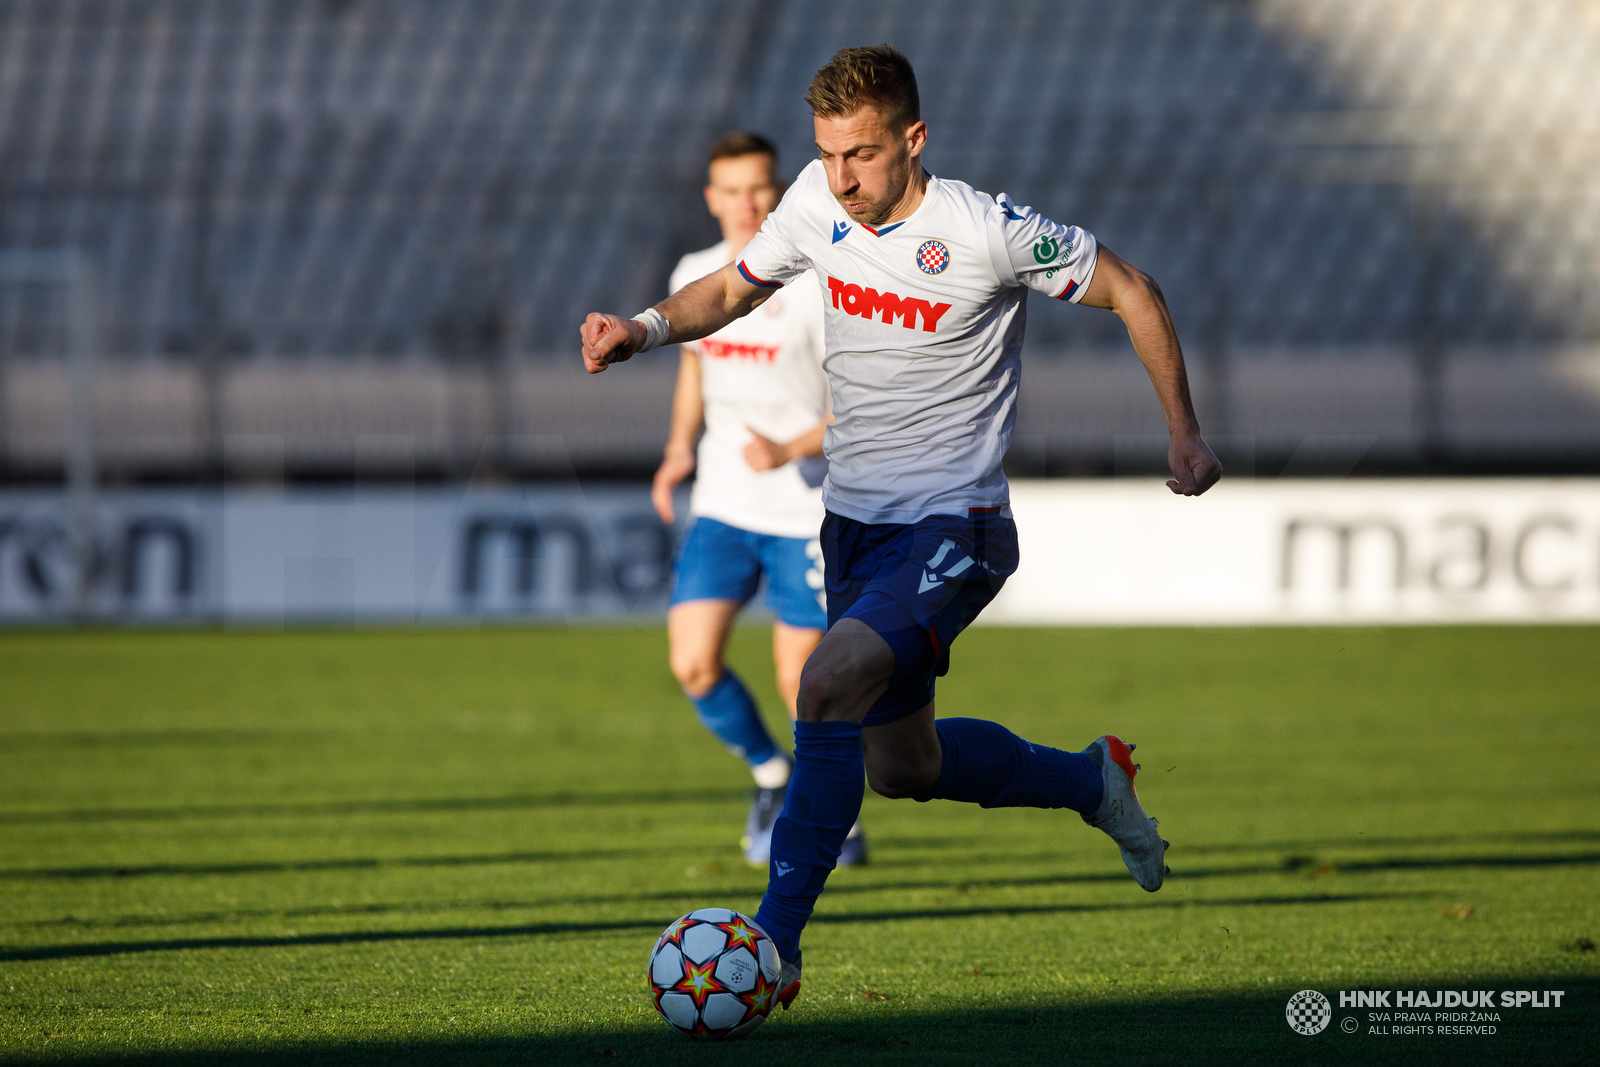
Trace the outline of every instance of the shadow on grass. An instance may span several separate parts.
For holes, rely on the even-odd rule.
[[[1523,845],[1569,842],[1600,843],[1600,830],[1564,830],[1537,832],[1506,832],[1395,837],[1365,836],[1227,843],[1210,845],[1178,844],[1168,859],[1194,855],[1215,855],[1261,853],[1301,853],[1331,850],[1350,850],[1484,845],[1509,843]],[[936,852],[940,854],[940,862],[952,862],[950,854],[959,854],[963,862],[968,855],[983,861],[1006,854],[1014,861],[1057,858],[1058,852],[1019,853],[1013,850],[1003,854],[993,851],[992,841],[981,845],[982,837],[884,837],[874,842],[880,850]],[[927,866],[932,860],[912,856],[873,862],[878,867],[902,866],[907,867]]]
[[[469,855],[418,857],[363,857],[316,860],[237,863],[129,865],[41,868],[20,868],[0,869],[0,880],[64,880],[166,876],[244,875],[418,867],[431,868],[530,863],[549,863],[628,859],[654,854],[682,854],[682,845],[649,848],[555,851],[523,851]]]
[[[1582,829],[1565,829],[1545,831],[1504,831],[1394,836],[1359,834],[1352,836],[1226,842],[1207,845],[1185,847],[1204,852],[1242,852],[1298,850],[1318,848],[1412,845],[1445,845],[1496,842],[1555,841],[1567,840],[1600,841],[1600,830]],[[973,842],[991,840],[994,835],[973,833],[930,836],[910,834],[877,835],[874,843],[887,844],[896,848],[937,850],[966,848]]]
[[[595,792],[564,792],[487,797],[392,799],[281,803],[200,804],[152,807],[61,809],[0,811],[0,826],[51,823],[89,823],[131,821],[177,821],[195,819],[278,818],[522,810],[571,807],[650,806],[739,802],[747,792],[737,789],[678,790]]]
[[[175,1067],[308,1067],[312,1065],[519,1064],[637,1063],[657,1067],[763,1063],[812,1064],[961,1065],[1003,1063],[1090,1064],[1348,1064],[1353,1063],[1452,1064],[1523,1062],[1533,1057],[1546,1064],[1593,1062],[1600,1025],[1600,981],[1529,977],[1512,979],[1441,977],[1418,982],[1378,983],[1401,988],[1564,989],[1562,1009],[1501,1009],[1492,1035],[1383,1035],[1367,1032],[1367,1011],[1338,1008],[1338,989],[1321,989],[1334,1005],[1330,1024],[1320,1033],[1304,1037],[1288,1028],[1285,1009],[1294,984],[1266,993],[1070,1004],[994,1006],[976,1000],[957,1009],[926,1010],[897,999],[828,1003],[822,1020],[807,1015],[805,999],[744,1041],[723,1044],[688,1041],[662,1026],[614,1027],[539,1036],[487,1036],[268,1045],[259,1038],[239,1048],[184,1050],[167,1046],[157,1053],[79,1054],[48,1046],[43,1034],[22,1034],[12,1044],[11,1062],[83,1065],[105,1063]],[[1345,1018],[1361,1022],[1355,1034],[1342,1029]]]
[[[712,896],[732,897],[760,892],[755,883],[736,884],[709,882],[668,890],[491,900],[452,900],[444,902],[388,904],[376,903],[282,909],[257,909],[153,915],[128,915],[99,920],[72,916],[1,924],[16,929],[105,929],[191,926],[265,919],[289,920],[346,916],[429,915],[465,911],[521,911],[556,907],[670,903],[684,904]],[[1533,868],[1600,865],[1600,853],[1400,858],[1321,864],[1305,857],[1291,856],[1276,864],[1204,868],[1181,868],[1169,875],[1169,884],[1218,878],[1270,875],[1319,878],[1332,874],[1416,870]],[[1008,878],[870,881],[874,867],[833,877],[827,889],[829,899],[888,892],[1034,889],[1060,886],[1126,883],[1129,877],[1123,871],[1084,872]],[[327,867],[313,863],[269,866],[271,872],[384,866],[467,865],[473,862],[535,862],[510,856],[387,861],[330,861]],[[89,877],[81,871],[94,870],[106,877],[155,873],[215,873],[215,868],[205,871],[94,868],[76,870],[62,877]],[[527,854],[543,862],[565,858],[618,859],[618,853]],[[257,868],[238,866],[225,873],[255,873]],[[51,877],[41,870],[35,877]]]
[[[479,939],[636,931],[655,934],[673,917],[664,915],[648,919],[595,922],[554,922],[493,926],[476,926],[380,931],[354,931],[255,937],[243,936],[108,942],[89,942],[0,950],[0,962],[35,961],[172,951],[322,946],[402,941]],[[1204,900],[1169,899],[1140,901],[1136,903],[1098,903],[905,909],[867,912],[816,914],[810,922],[818,925],[872,923],[922,919],[1173,910],[1187,908],[1318,905],[1421,898],[1435,895],[1428,892],[1392,892],[1239,897]]]
[[[339,859],[222,864],[173,864],[0,869],[0,880],[68,880],[133,877],[238,875],[418,867],[433,868],[528,863],[575,862],[634,858],[653,853],[683,853],[681,845],[652,848],[575,851],[532,851],[453,856]],[[1411,857],[1345,861],[1329,865],[1329,869],[1352,873],[1379,871],[1580,866],[1600,864],[1600,852]],[[1008,879],[960,881],[868,882],[841,888],[845,893],[968,887],[997,888],[1123,882],[1128,876],[1119,870]],[[1278,863],[1187,869],[1180,864],[1173,872],[1174,880],[1257,876],[1298,871],[1315,864],[1309,857],[1291,856]],[[567,903],[597,903],[676,898],[680,893],[632,894],[562,899]],[[1018,862],[1016,857],[994,856],[994,862]],[[1058,863],[1062,857],[1056,852],[1047,857]],[[877,863],[878,869],[900,865]],[[523,906],[542,906],[539,901]]]

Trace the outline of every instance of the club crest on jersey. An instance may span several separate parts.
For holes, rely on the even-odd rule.
[[[944,271],[949,264],[949,255],[947,247],[939,240],[930,240],[923,243],[917,250],[917,264],[924,273],[931,275],[936,275]]]

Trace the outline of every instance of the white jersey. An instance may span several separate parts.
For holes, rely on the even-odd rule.
[[[816,538],[823,518],[820,457],[792,462],[762,473],[751,468],[743,456],[752,428],[774,442],[785,443],[813,429],[827,417],[827,380],[823,369],[823,312],[818,286],[805,284],[775,295],[749,315],[686,347],[699,355],[706,426],[697,451],[697,476],[691,496],[690,512],[754,532],[789,537]],[[682,258],[669,279],[672,292],[729,264],[732,249],[724,242]]]
[[[992,198],[964,184],[930,176],[923,204],[905,221],[876,229],[852,222],[830,193],[822,163],[815,160],[805,169],[740,257],[738,267],[749,282],[770,287],[786,286],[813,269],[826,316],[826,359],[835,421],[824,435],[829,467],[824,499],[829,510],[866,523],[910,523],[934,514],[966,515],[970,509],[1008,508],[1008,486],[1001,466],[1014,422],[1027,287],[1072,303],[1082,298],[1097,262],[1097,244],[1092,234],[1014,206],[1004,194]]]

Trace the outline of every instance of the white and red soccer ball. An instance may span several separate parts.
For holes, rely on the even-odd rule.
[[[662,1018],[677,1031],[694,1038],[729,1039],[743,1037],[759,1027],[777,1003],[781,963],[775,945],[748,916],[726,909],[705,907],[682,916],[666,928],[650,954],[648,973],[653,1003]]]

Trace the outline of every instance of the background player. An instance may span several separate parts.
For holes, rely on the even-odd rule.
[[[663,342],[698,337],[757,307],[772,292],[812,269],[826,289],[826,359],[836,420],[825,433],[830,467],[823,534],[830,626],[802,673],[793,779],[773,835],[768,888],[757,917],[785,961],[779,997],[786,1006],[799,991],[799,937],[862,801],[862,773],[883,796],[967,801],[984,805],[1071,808],[1112,837],[1138,884],[1153,892],[1164,882],[1166,845],[1138,802],[1129,746],[1109,734],[1077,753],[1031,744],[992,721],[934,718],[933,683],[947,669],[950,644],[993,597],[1018,563],[1002,461],[1014,419],[1026,291],[1109,309],[1121,317],[1154,385],[1170,431],[1171,491],[1196,496],[1216,482],[1222,471],[1199,433],[1177,337],[1158,286],[1083,231],[927,173],[920,160],[928,139],[910,63],[892,47],[844,49],[819,71],[808,90],[819,152],[735,264],[699,281],[633,320],[592,313],[582,328],[584,358],[591,373]]]
[[[653,502],[663,522],[674,522],[673,488],[699,467],[689,506],[691,523],[676,559],[668,620],[671,669],[706,727],[749,765],[757,787],[741,843],[747,861],[765,867],[773,822],[781,810],[792,761],[768,733],[752,695],[722,658],[732,624],[766,575],[768,604],[776,615],[772,643],[778,688],[792,716],[803,665],[826,629],[821,553],[817,533],[823,519],[821,443],[829,404],[823,367],[823,311],[818,286],[803,283],[767,301],[759,314],[737,320],[705,338],[682,346],[668,443],[652,487]],[[735,131],[719,139],[709,152],[706,204],[723,231],[719,244],[682,257],[668,284],[672,292],[733,262],[780,200],[775,146],[762,136]],[[865,861],[865,842],[857,826],[841,852],[841,866]]]

